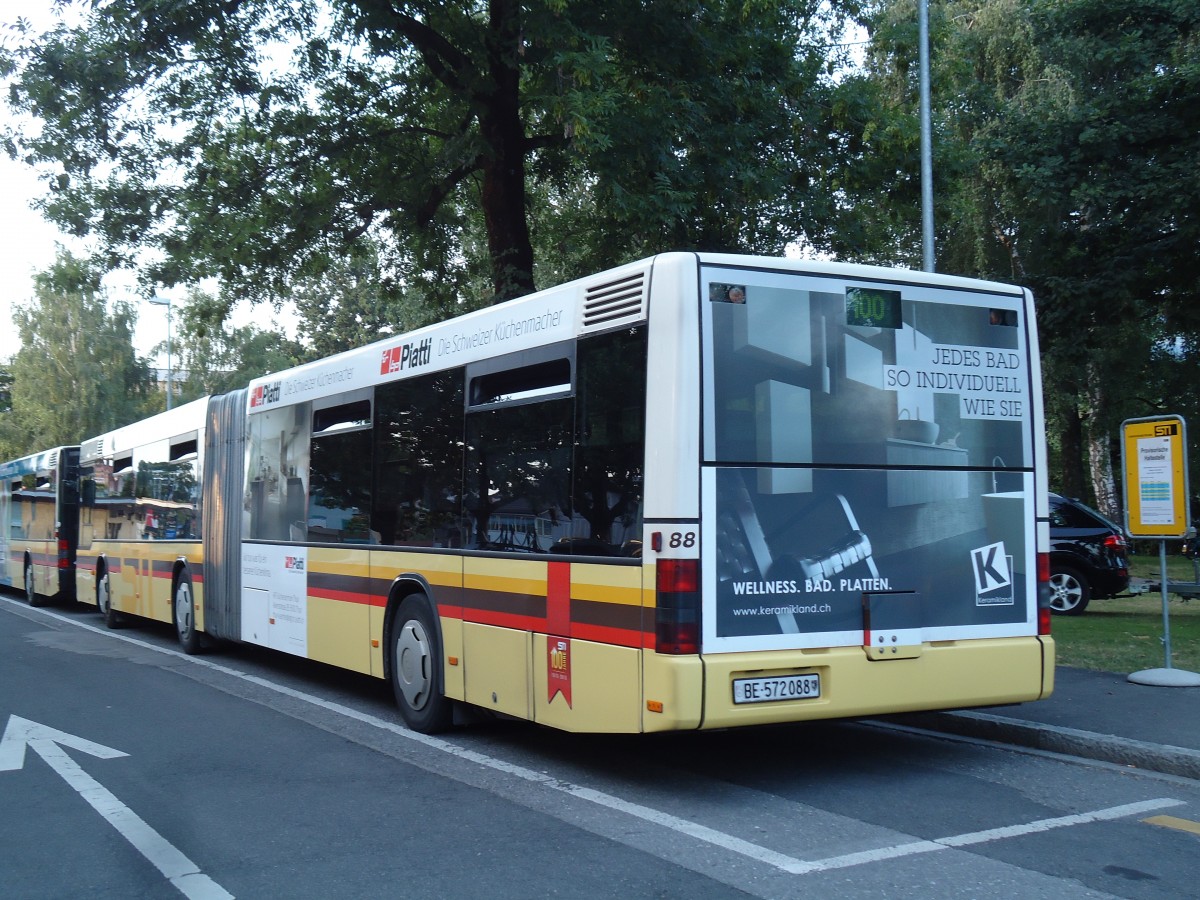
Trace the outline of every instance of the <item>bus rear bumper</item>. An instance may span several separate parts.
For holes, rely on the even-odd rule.
[[[918,656],[885,660],[871,660],[860,646],[813,651],[715,654],[704,656],[704,709],[700,728],[710,729],[822,719],[1010,704],[1036,700],[1048,695],[1053,687],[1054,648],[1052,639],[1033,637],[929,643],[922,645]],[[747,690],[740,691],[744,702],[735,702],[735,682],[744,679],[778,679],[780,684],[788,684],[788,676],[815,674],[820,678],[820,696],[798,696],[793,699],[745,701]]]

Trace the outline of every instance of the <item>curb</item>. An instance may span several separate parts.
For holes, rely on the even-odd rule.
[[[914,713],[888,717],[892,721],[916,727],[1023,746],[1193,779],[1200,780],[1200,751],[1179,747],[1148,742],[976,712],[950,712],[946,713]]]

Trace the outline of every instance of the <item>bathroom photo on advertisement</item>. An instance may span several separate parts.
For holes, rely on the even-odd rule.
[[[736,650],[770,634],[772,647],[860,644],[865,631],[885,631],[907,642],[1013,635],[1036,616],[1034,572],[1026,571],[1034,536],[1030,346],[1021,293],[990,293],[892,283],[848,282],[806,275],[738,272],[738,284],[716,267],[705,271],[705,521],[718,523],[705,542],[706,574],[717,600],[705,624],[708,645]]]

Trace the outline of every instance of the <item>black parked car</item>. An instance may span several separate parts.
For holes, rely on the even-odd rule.
[[[1130,584],[1127,557],[1127,543],[1121,528],[1096,511],[1078,501],[1051,493],[1049,497],[1050,513],[1050,584],[1052,592],[1051,607],[1054,613],[1075,616],[1084,612],[1092,598],[1108,598],[1124,592]]]

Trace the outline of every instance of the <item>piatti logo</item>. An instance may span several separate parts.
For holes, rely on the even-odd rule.
[[[432,338],[428,338],[420,342],[413,342],[392,347],[384,350],[381,358],[380,375],[396,374],[404,370],[426,365],[430,361],[432,345]]]
[[[279,401],[281,394],[281,382],[276,381],[270,384],[256,386],[251,393],[250,406],[252,409],[267,405]]]

